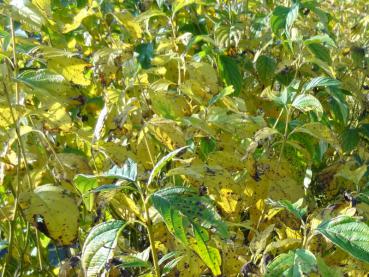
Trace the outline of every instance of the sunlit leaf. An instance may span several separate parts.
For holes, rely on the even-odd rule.
[[[329,219],[324,221],[317,227],[316,232],[321,234],[333,243],[354,257],[365,262],[369,263],[369,226],[355,218],[347,216],[340,216],[338,217]]]
[[[340,86],[341,83],[338,80],[327,77],[318,77],[309,81],[308,83],[304,84],[303,91],[307,91],[314,88],[319,87],[327,87],[334,86],[332,87],[339,86]]]
[[[119,220],[112,220],[114,221],[105,222],[98,225],[91,229],[84,243],[82,250],[81,261],[84,271],[87,276],[99,276],[109,259],[113,256],[113,252],[116,246],[118,237],[120,233],[125,226],[126,222]]]
[[[28,221],[46,235],[54,240],[61,245],[69,245],[75,242],[77,238],[78,232],[79,211],[76,201],[68,191],[58,186],[50,185],[43,185],[38,187],[32,192],[24,192],[19,195],[19,203]]]
[[[294,100],[292,104],[292,106],[299,110],[303,112],[311,111],[315,111],[318,115],[321,115],[323,112],[323,108],[319,100],[313,96],[308,94],[304,94],[302,95],[298,95]]]
[[[158,161],[152,170],[148,180],[147,184],[150,185],[155,177],[159,174],[162,168],[178,154],[189,147],[190,146],[186,146],[179,148],[171,152]]]
[[[317,270],[317,262],[315,257],[310,251],[303,249],[296,249],[296,250],[285,253],[278,256],[267,266],[267,272],[266,276],[272,277],[273,276],[286,276],[297,277],[301,276],[302,277],[308,275],[313,272]]]

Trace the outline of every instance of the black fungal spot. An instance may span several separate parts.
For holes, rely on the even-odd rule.
[[[34,225],[39,231],[43,233],[47,236],[48,236],[49,238],[50,234],[47,227],[45,223],[44,217],[42,215],[36,214],[34,216],[33,214]]]

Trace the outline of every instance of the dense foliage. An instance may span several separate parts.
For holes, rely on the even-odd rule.
[[[225,276],[365,276],[369,270],[369,116],[369,6],[366,0],[110,0],[13,0],[0,1],[0,268],[3,276]]]

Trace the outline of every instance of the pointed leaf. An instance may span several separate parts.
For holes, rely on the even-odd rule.
[[[160,190],[151,195],[151,200],[154,206],[163,218],[168,227],[178,239],[185,243],[185,236],[183,228],[183,221],[186,220],[192,223],[196,223],[206,228],[215,230],[221,237],[226,238],[228,235],[227,227],[218,214],[212,204],[210,198],[203,196],[199,196],[197,191],[184,187],[168,187]]]
[[[83,246],[81,260],[82,266],[86,276],[100,276],[101,271],[103,270],[106,264],[113,256],[113,252],[116,246],[118,237],[123,228],[124,228],[127,222],[119,220],[115,220],[113,221],[105,222],[98,225],[93,228],[88,235],[85,241]]]
[[[163,167],[170,161],[179,153],[184,150],[188,148],[190,146],[185,146],[180,148],[179,148],[171,152],[165,156],[156,164],[152,170],[147,183],[149,186],[153,180],[160,172]]]
[[[310,122],[312,123],[307,123],[299,127],[295,128],[292,133],[290,134],[299,132],[308,134],[314,137],[330,144],[336,148],[339,149],[340,147],[337,139],[332,131],[326,126],[321,123],[317,122]]]
[[[340,81],[327,77],[325,77],[321,76],[323,77],[318,77],[311,80],[308,83],[304,84],[303,91],[303,92],[318,87],[329,87],[334,86],[332,87],[339,86],[341,85]]]
[[[317,262],[315,257],[310,251],[303,249],[295,249],[297,250],[287,252],[289,253],[284,253],[276,257],[267,267],[267,272],[266,277],[277,277],[281,276],[294,277],[298,277],[309,276],[310,273],[314,272],[317,268]]]
[[[315,111],[318,115],[321,115],[323,112],[323,108],[319,100],[313,96],[312,95],[308,95],[304,94],[302,95],[298,95],[294,100],[292,104],[292,106],[299,110],[303,112],[311,111]]]
[[[355,218],[348,216],[340,216],[335,218],[329,219],[323,222],[317,227],[316,232],[321,234],[333,243],[354,257],[362,261],[369,263],[369,226]]]
[[[125,180],[133,182],[135,182],[137,177],[137,166],[136,162],[135,162],[129,158],[128,158],[122,167],[114,166],[108,171],[102,174],[102,177],[109,178],[116,178]]]
[[[262,55],[257,59],[255,67],[261,82],[266,86],[271,85],[272,82],[275,75],[275,71],[277,66],[277,62],[272,58],[268,56]]]
[[[242,85],[242,78],[238,65],[234,59],[230,57],[224,55],[220,55],[218,58],[218,63],[220,74],[225,84],[225,85],[229,86],[231,85],[233,86],[235,95],[237,95],[240,93]]]
[[[195,225],[194,224],[193,232],[194,230],[194,235],[196,243],[192,243],[192,247],[194,250],[201,258],[204,262],[210,269],[215,277],[221,274],[221,257],[218,249],[209,245],[208,242],[209,238],[207,232],[200,227]]]

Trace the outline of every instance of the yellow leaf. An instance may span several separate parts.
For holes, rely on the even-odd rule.
[[[127,13],[115,13],[114,15],[117,20],[127,31],[127,32],[135,38],[141,38],[142,36],[142,30],[139,24],[135,19],[130,13],[126,12]]]
[[[297,239],[301,240],[302,237],[300,232],[298,230],[294,230],[287,226],[286,226],[285,230],[287,238]]]
[[[70,245],[76,241],[78,233],[78,229],[79,211],[75,200],[68,191],[56,186],[48,184],[48,185],[39,186],[32,192],[24,192],[19,195],[19,202],[20,206],[24,212],[26,219],[47,236],[51,238],[61,245]]]
[[[84,19],[94,13],[92,9],[90,8],[85,7],[78,12],[78,14],[73,17],[73,22],[68,24],[65,24],[62,30],[63,33],[67,33],[72,31],[78,28],[81,24]]]
[[[173,150],[186,145],[185,136],[182,131],[177,125],[175,121],[159,119],[152,119],[147,126],[150,133],[165,146],[170,150]]]
[[[90,80],[84,76],[84,72],[85,68],[90,64],[80,59],[73,57],[67,57],[57,57],[48,59],[48,67],[58,73],[64,76],[65,79],[69,81],[78,85],[86,86],[90,84]]]
[[[230,189],[226,188],[222,188],[221,190],[220,188],[220,194],[219,198],[220,198],[217,202],[222,208],[223,209],[225,213],[229,213],[229,214],[237,212],[238,210],[239,196]]]
[[[62,103],[58,102],[54,102],[49,106],[45,106],[40,109],[33,112],[32,114],[41,116],[45,121],[45,123],[46,127],[52,129],[56,129],[68,132],[72,127],[72,122],[69,115],[66,110],[64,105]]]
[[[162,92],[150,92],[150,98],[152,102],[152,108],[155,113],[164,118],[176,120],[180,119],[190,114],[190,108],[184,96],[176,95],[172,93]]]

